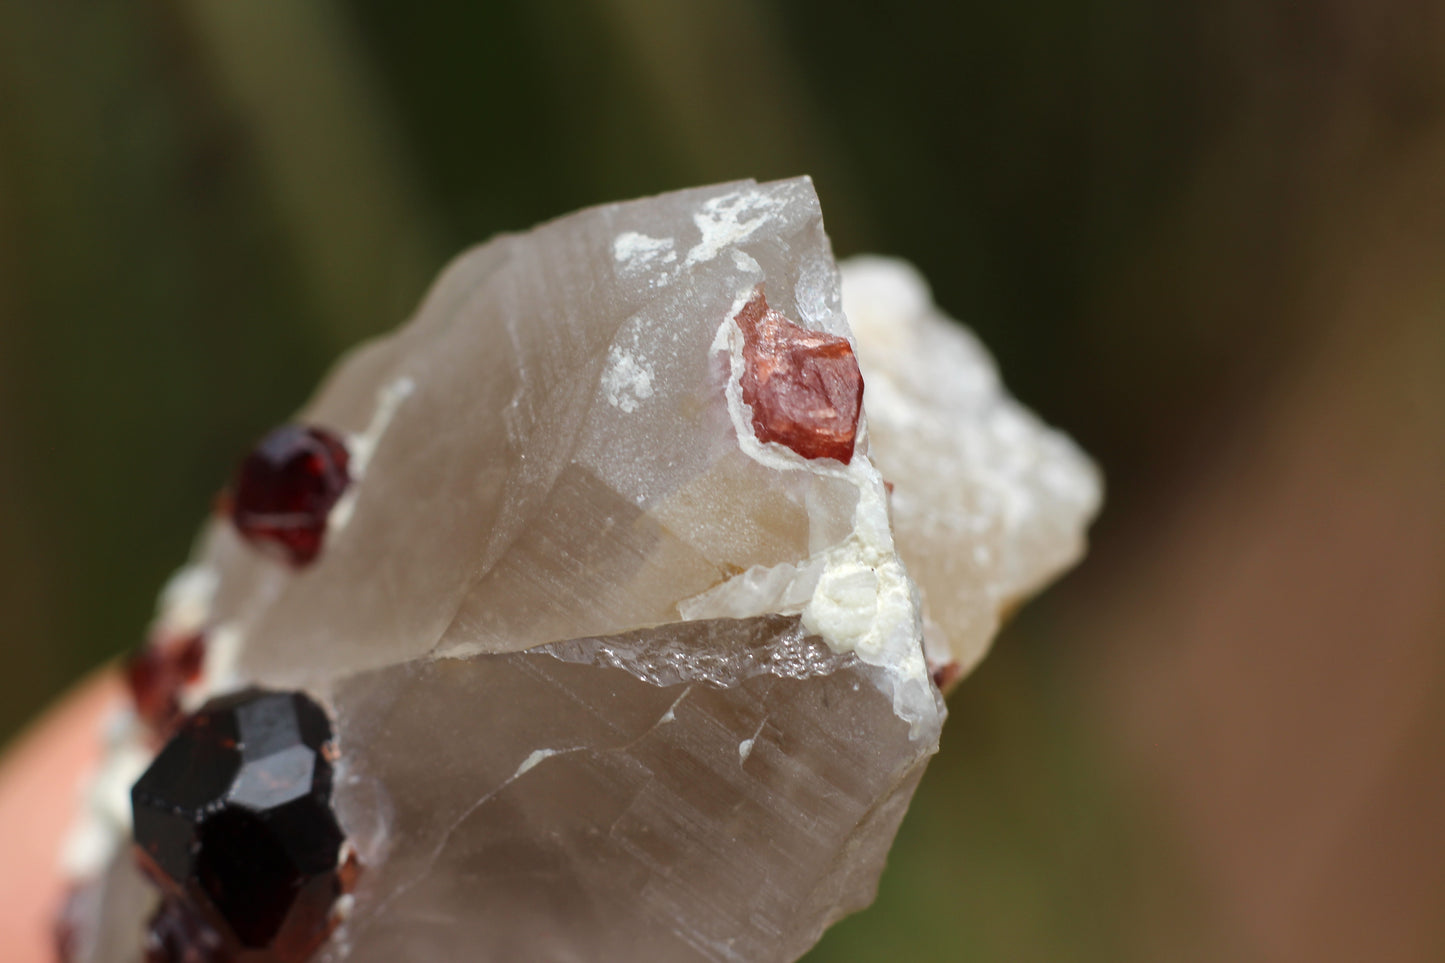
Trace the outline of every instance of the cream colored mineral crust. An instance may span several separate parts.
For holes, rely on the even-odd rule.
[[[320,558],[300,571],[258,553],[219,520],[206,529],[187,577],[203,585],[209,646],[203,682],[186,703],[245,685],[307,689],[332,709],[340,748],[336,810],[365,867],[342,924],[320,957],[328,961],[790,961],[804,953],[833,920],[870,903],[890,843],[938,738],[945,707],[930,672],[981,658],[1004,610],[1076,560],[1099,499],[1099,478],[1085,457],[1005,395],[990,360],[969,334],[937,312],[920,277],[901,262],[859,259],[836,268],[810,180],[741,182],[595,208],[486,243],[450,264],[407,326],[348,355],[297,418],[348,437],[357,477],[334,511]],[[849,464],[759,441],[740,384],[747,363],[738,313],[760,291],[793,325],[853,340],[867,390]],[[144,902],[123,853],[113,858],[104,897],[107,940],[87,960],[137,960]]]

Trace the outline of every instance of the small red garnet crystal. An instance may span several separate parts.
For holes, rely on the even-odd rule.
[[[157,735],[167,737],[181,717],[180,695],[183,688],[199,680],[205,657],[205,642],[201,632],[176,637],[156,639],[133,654],[125,663],[125,677],[138,717]]]
[[[224,506],[239,533],[250,543],[300,567],[313,561],[322,547],[329,514],[350,483],[348,450],[340,437],[317,427],[289,424],[269,432],[240,465]]]
[[[863,393],[863,381],[852,347],[846,338],[802,328],[768,307],[761,287],[736,318],[743,335],[744,372],[741,377],[742,399],[751,407],[754,433],[760,442],[779,442],[807,459],[831,458],[847,464],[852,458]]]
[[[960,679],[962,675],[962,667],[958,661],[954,660],[941,665],[931,665],[931,677],[936,687],[946,695]]]

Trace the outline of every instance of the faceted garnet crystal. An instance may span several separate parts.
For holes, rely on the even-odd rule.
[[[851,461],[865,386],[849,339],[801,327],[768,306],[761,287],[736,318],[743,334],[745,366],[741,379],[742,398],[752,409],[752,426],[759,441],[781,443],[807,459],[830,458],[846,463]]]
[[[312,426],[290,424],[281,426],[265,436],[239,467],[227,501],[231,518],[238,532],[254,545],[277,554],[294,565],[304,565],[313,561],[321,549],[331,511],[350,484],[348,447],[332,432]]]
[[[303,693],[248,690],[211,701],[184,722],[132,789],[135,840],[141,865],[162,890],[165,898],[150,927],[150,951],[154,960],[182,961],[185,947],[214,944],[207,958],[292,963],[306,959],[331,931],[334,900],[340,895],[343,836],[331,807],[333,738],[325,712]]]

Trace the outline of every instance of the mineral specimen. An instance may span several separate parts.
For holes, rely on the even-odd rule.
[[[940,691],[981,657],[1001,612],[1075,560],[1100,494],[1096,472],[1077,450],[1006,397],[983,350],[932,307],[923,282],[898,262],[859,261],[838,273],[809,180],[736,183],[588,210],[467,252],[444,272],[409,326],[347,358],[291,427],[267,439],[162,603],[159,624],[204,628],[204,673],[176,696],[193,714],[135,787],[135,819],[116,795],[151,757],[141,726],[120,721],[68,864],[89,885],[90,927],[72,940],[75,961],[134,963],[148,938],[152,960],[223,960],[257,911],[309,879],[327,880],[301,931],[341,924],[312,958],[329,963],[480,960],[774,963],[798,958],[833,920],[870,902],[888,847],[937,741],[945,710]],[[233,769],[252,749],[197,735],[250,687],[305,693],[328,714],[337,743],[331,824],[310,799],[318,848],[273,886],[236,861],[205,873],[211,812],[269,812]],[[335,898],[343,833],[363,868],[353,893]],[[166,898],[150,893],[121,838],[132,838]],[[313,776],[330,764],[310,736],[300,741]],[[255,887],[253,908],[226,908],[236,888]],[[184,776],[167,760],[185,751]]]

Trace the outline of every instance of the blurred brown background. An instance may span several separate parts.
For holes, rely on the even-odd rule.
[[[810,961],[1439,961],[1445,949],[1445,517],[1445,5],[1417,0],[1248,0],[841,3],[816,0],[511,0],[474,4],[244,3],[233,0],[0,0],[0,735],[9,734],[82,671],[138,642],[153,600],[241,449],[294,409],[339,350],[404,318],[444,259],[463,245],[591,203],[743,176],[815,175],[838,252],[899,253],[922,266],[944,307],[979,330],[1017,394],[1101,459],[1111,488],[1088,564],[1021,614],[954,700],[944,746],[905,826],[874,909],[835,928]]]

